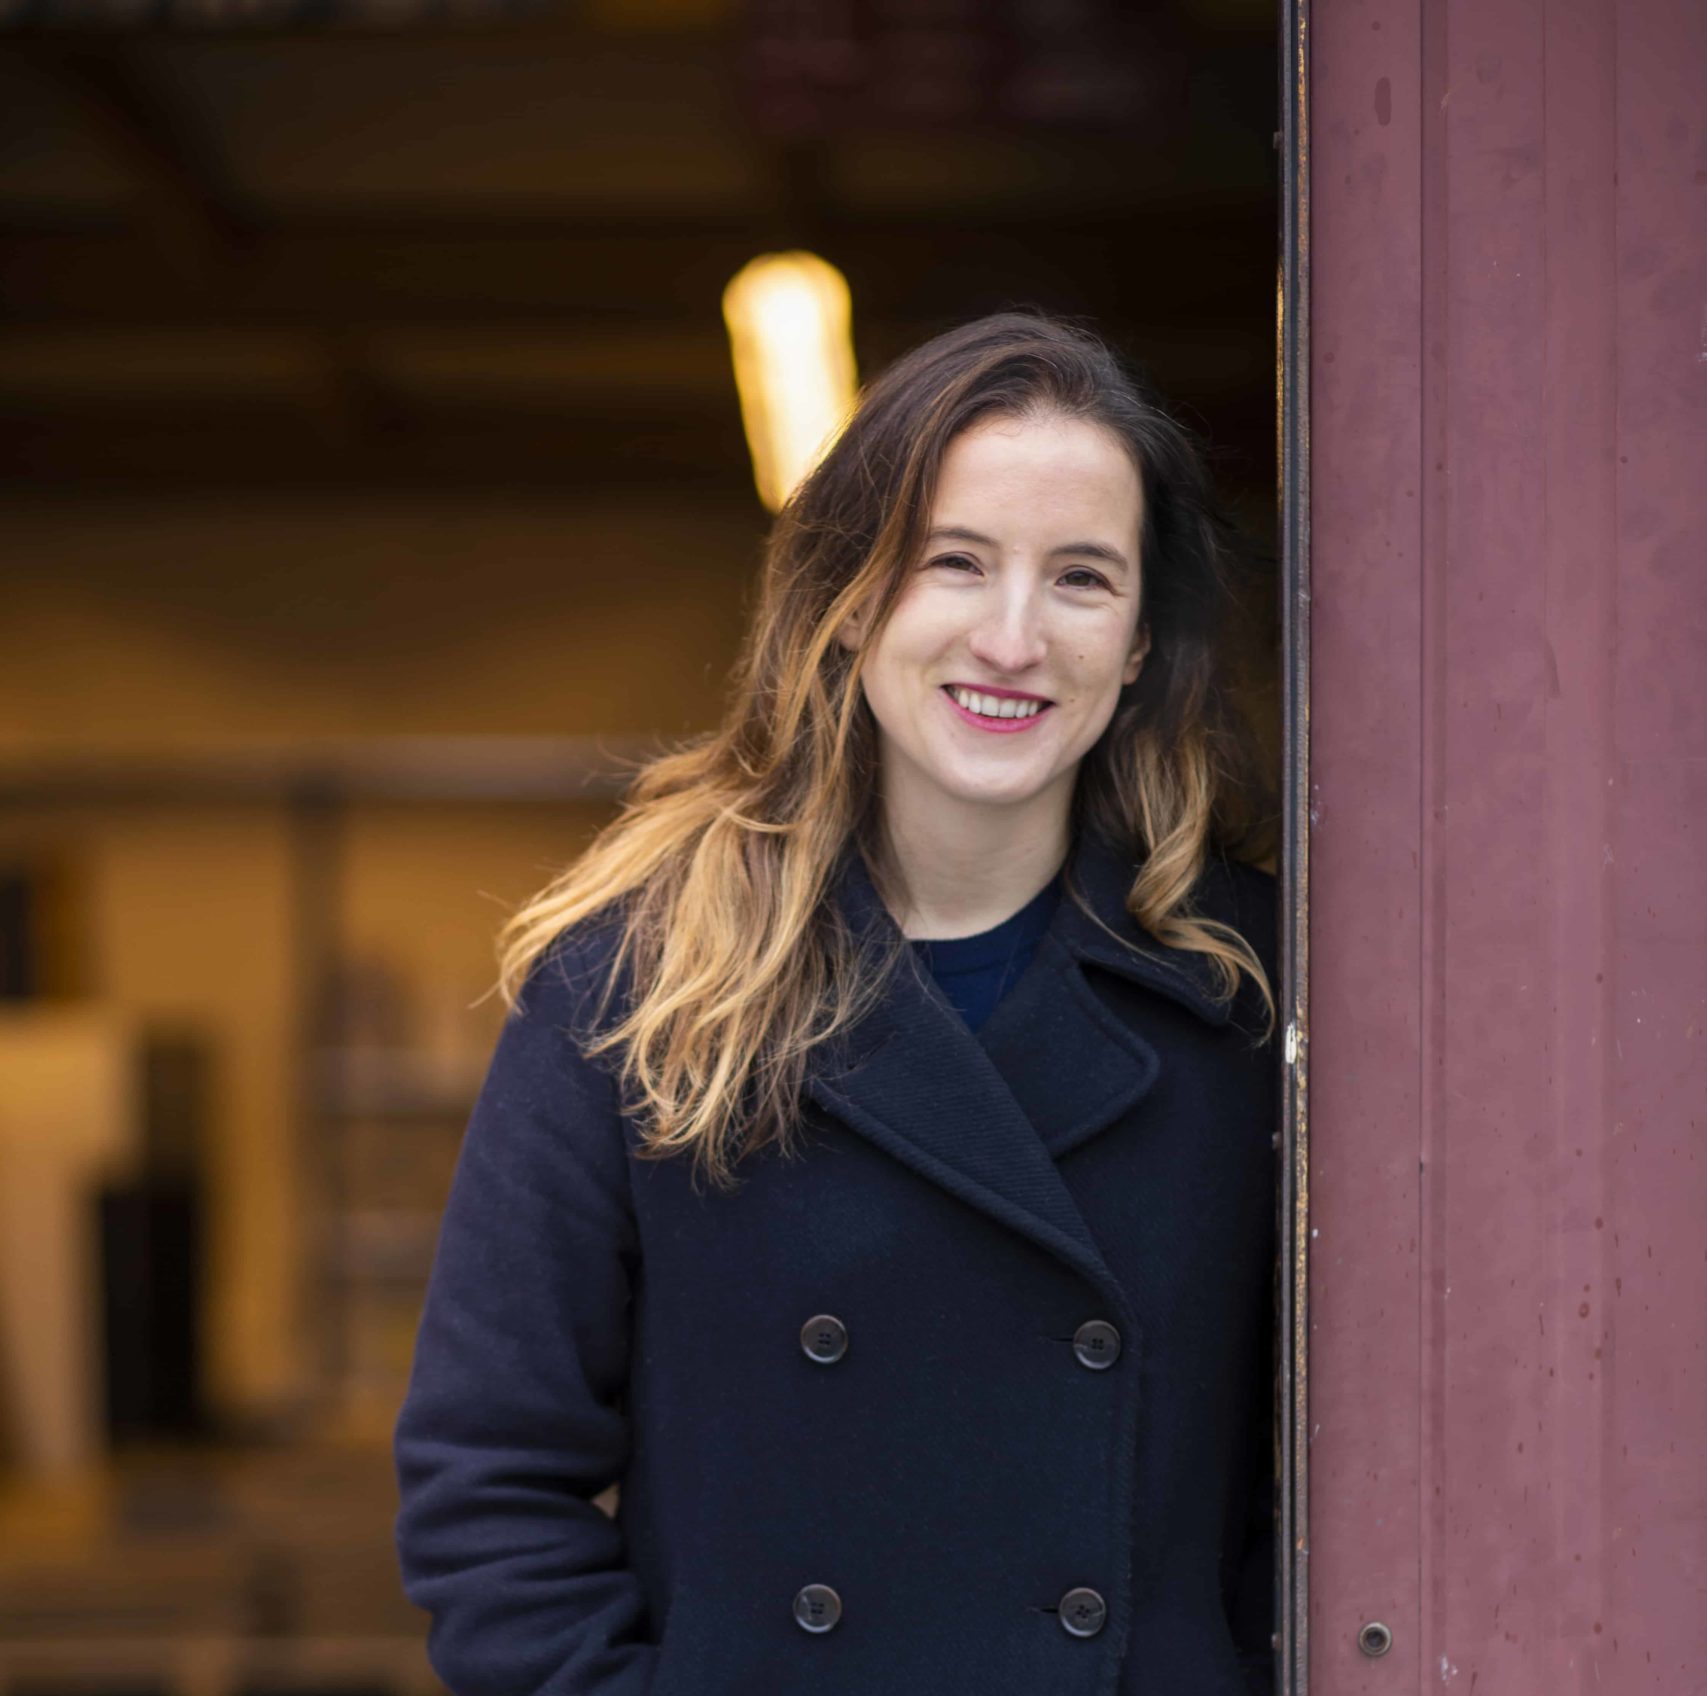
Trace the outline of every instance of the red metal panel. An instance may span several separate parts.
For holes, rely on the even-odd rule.
[[[1446,0],[1421,6],[1317,2],[1313,41],[1311,1185],[1311,1677],[1317,1690],[1679,1693],[1707,1686],[1707,1150],[1700,1137],[1707,1095],[1707,721],[1694,688],[1707,652],[1707,143],[1707,12],[1689,0]],[[1373,1661],[1356,1648],[1357,1627],[1375,1617],[1394,1628],[1394,1649]]]
[[[1309,1413],[1311,1690],[1416,1689],[1420,1414],[1418,1189],[1422,640],[1422,459],[1420,26],[1416,2],[1317,3],[1312,16],[1311,331],[1311,720]],[[1366,1661],[1355,1644],[1361,1624],[1390,1624],[1395,1645],[1379,1663]]]
[[[1611,1632],[1625,1691],[1707,1690],[1707,1173],[1707,721],[1702,689],[1707,662],[1707,11],[1698,0],[1647,0],[1617,7],[1615,256],[1617,269],[1616,662],[1610,909],[1609,1018],[1601,1041],[1613,1049],[1603,1142],[1607,1197],[1601,1394],[1605,1400],[1601,1638]]]

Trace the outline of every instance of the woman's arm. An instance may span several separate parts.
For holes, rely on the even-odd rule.
[[[568,974],[574,957],[559,943],[536,966],[500,1037],[465,1135],[441,1230],[393,1448],[401,1503],[394,1529],[408,1599],[431,1614],[428,1659],[453,1696],[646,1696],[655,1660],[640,1583],[627,1566],[620,1528],[591,1499],[621,1476],[629,1435],[618,1403],[627,1377],[632,1277],[638,1248],[613,1082],[564,1033],[580,1001]]]

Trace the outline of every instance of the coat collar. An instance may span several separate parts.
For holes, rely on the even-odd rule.
[[[1139,856],[1088,832],[1079,841],[1069,859],[1070,873],[1077,879],[1100,926],[1069,899],[1062,900],[1056,915],[1060,943],[1080,962],[1092,964],[1180,1003],[1210,1025],[1224,1025],[1230,1021],[1231,1004],[1218,996],[1213,969],[1203,954],[1170,947],[1158,941],[1126,910],[1126,898],[1142,864]]]
[[[1032,963],[977,1034],[970,1030],[912,954],[902,959],[884,998],[864,1020],[828,1047],[808,1086],[818,1104],[924,1175],[1075,1266],[1120,1299],[1106,1264],[1055,1164],[1061,1157],[1112,1124],[1150,1092],[1161,1070],[1162,1058],[1147,1036],[1109,1011],[1091,987],[1091,973],[1106,971],[1153,993],[1212,1027],[1230,1019],[1203,956],[1162,945],[1128,914],[1124,900],[1139,866],[1137,856],[1086,832],[1069,855],[1069,882],[1079,884],[1094,919],[1064,892]],[[857,849],[850,849],[838,871],[834,898],[849,929],[866,942],[891,943],[898,932]]]

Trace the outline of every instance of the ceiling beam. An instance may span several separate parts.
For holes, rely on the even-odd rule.
[[[301,420],[244,409],[209,410],[198,416],[165,417],[145,412],[126,418],[0,417],[0,487],[35,490],[57,487],[203,492],[219,488],[376,490],[525,488],[580,497],[627,492],[729,493],[751,488],[745,445],[739,431],[690,415],[626,421],[614,428],[609,418],[566,423],[560,419],[470,414],[424,423],[413,415],[398,420],[395,429],[348,444],[336,442]]]
[[[578,499],[754,500],[745,444],[732,403],[719,415],[701,409],[622,415],[610,412],[573,416],[464,409],[407,413],[387,432],[339,445],[306,421],[272,411],[232,408],[169,416],[146,411],[70,417],[0,415],[0,483],[9,498],[71,490],[201,497],[212,493],[323,490],[357,494],[522,491]],[[1250,457],[1272,452],[1273,395],[1269,384],[1258,383],[1212,396],[1177,390],[1169,397],[1193,423],[1209,429],[1217,444]]]
[[[186,303],[203,321],[245,299],[267,257],[255,223],[209,147],[195,140],[175,114],[150,92],[128,56],[118,47],[29,42],[23,58],[70,102],[117,170],[130,181],[142,214],[142,243],[157,255],[162,275],[186,294]],[[330,443],[345,448],[365,434],[392,427],[399,409],[361,358],[360,339],[346,332],[329,311],[318,330],[316,416]],[[133,262],[114,281],[122,288],[148,268]]]
[[[27,44],[21,58],[68,102],[116,170],[131,185],[145,235],[172,274],[207,294],[223,294],[248,256],[252,230],[207,148],[194,143],[180,122],[145,88],[122,49],[51,42]]]
[[[722,287],[742,264],[785,234],[761,219],[688,219],[450,223],[396,219],[299,222],[258,232],[240,289],[228,292],[218,310],[229,317],[276,323],[442,320],[641,325],[648,321],[717,320]],[[1270,205],[1234,203],[1052,219],[863,218],[822,213],[814,233],[820,250],[848,273],[859,315],[918,320],[961,316],[997,278],[1004,295],[1115,304],[1120,316],[1209,318],[1256,307],[1266,319],[1273,286],[1274,240]],[[91,228],[0,233],[0,310],[17,322],[208,322],[209,302],[189,295],[136,237],[120,230]]]

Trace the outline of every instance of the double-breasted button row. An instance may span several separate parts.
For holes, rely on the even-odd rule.
[[[1073,1337],[1073,1352],[1081,1364],[1092,1370],[1103,1370],[1113,1365],[1120,1355],[1122,1342],[1118,1329],[1106,1320],[1093,1319],[1080,1324]],[[819,1314],[809,1318],[801,1328],[800,1344],[808,1358],[820,1364],[830,1364],[840,1360],[848,1350],[848,1334],[845,1325],[835,1315]]]
[[[1056,1613],[1063,1628],[1074,1637],[1089,1638],[1102,1630],[1108,1613],[1103,1597],[1093,1588],[1081,1586],[1069,1590],[1061,1599]],[[794,1596],[793,1611],[796,1622],[806,1631],[816,1634],[832,1631],[842,1616],[841,1598],[831,1586],[814,1583],[803,1586]],[[1120,1331],[1108,1321],[1094,1319],[1080,1324],[1073,1337],[1074,1354],[1080,1363],[1093,1370],[1103,1370],[1113,1365],[1122,1350]],[[801,1327],[800,1344],[807,1357],[818,1364],[832,1364],[845,1356],[849,1342],[846,1326],[833,1314],[816,1314]]]
[[[1058,1618],[1064,1629],[1074,1637],[1089,1638],[1100,1632],[1106,1622],[1107,1610],[1103,1597],[1093,1588],[1078,1585],[1065,1593],[1058,1604]],[[832,1630],[841,1618],[842,1604],[838,1593],[829,1585],[814,1583],[803,1586],[796,1594],[793,1603],[794,1618],[801,1628],[813,1634],[821,1634]]]

